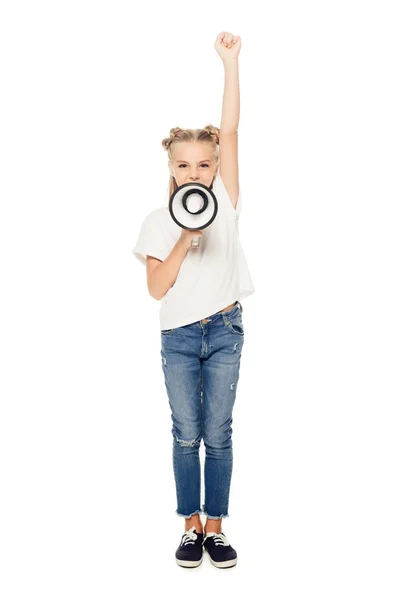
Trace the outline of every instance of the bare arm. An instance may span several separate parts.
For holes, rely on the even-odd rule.
[[[189,248],[193,237],[202,237],[202,231],[198,230],[189,231],[187,230],[182,230],[182,234],[166,259],[162,261],[154,257],[147,255],[146,259],[147,285],[150,295],[157,300],[160,300],[174,284],[178,276],[181,266]]]
[[[223,61],[224,69],[224,90],[219,140],[220,160],[220,174],[233,205],[236,209],[239,193],[238,140],[238,128],[240,112],[240,97],[239,76],[238,57],[241,47],[241,41],[240,36],[234,36],[228,32],[221,32],[218,36],[214,46]]]
[[[223,62],[224,68],[224,90],[222,108],[222,112],[220,128],[220,133],[228,135],[237,134],[240,114],[240,98],[239,75],[238,57],[235,58],[227,59]]]

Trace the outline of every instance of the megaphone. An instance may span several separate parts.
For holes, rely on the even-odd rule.
[[[201,183],[185,183],[175,189],[170,198],[168,207],[172,219],[182,228],[189,230],[201,230],[207,228],[214,220],[218,211],[218,203],[216,197],[211,188]],[[199,236],[195,236],[192,240],[191,247],[195,248],[199,247]]]

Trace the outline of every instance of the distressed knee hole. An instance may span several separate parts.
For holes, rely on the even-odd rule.
[[[176,438],[177,443],[183,447],[190,447],[198,445],[200,445],[200,440],[202,439],[198,437],[192,440],[184,440],[179,438],[175,435],[174,434],[175,440]]]

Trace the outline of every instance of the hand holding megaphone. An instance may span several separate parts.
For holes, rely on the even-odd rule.
[[[190,244],[186,247],[199,248],[199,240],[202,235],[202,230],[206,229],[215,219],[218,211],[218,202],[211,188],[203,184],[197,183],[187,183],[180,186],[173,192],[169,201],[169,211],[172,219],[183,229],[181,237],[185,245],[190,241]]]
[[[187,249],[198,245],[198,238],[202,236],[203,232],[200,230],[190,230],[182,229],[182,234],[181,232],[180,240],[184,248]]]

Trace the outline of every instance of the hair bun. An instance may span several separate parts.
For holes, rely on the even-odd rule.
[[[204,127],[204,130],[208,132],[211,137],[215,140],[216,144],[219,144],[219,135],[220,129],[216,127],[211,124],[209,124]]]
[[[176,136],[175,135],[179,132],[183,130],[179,127],[175,127],[170,130],[170,135],[172,138]]]
[[[178,133],[182,132],[182,128],[178,127],[177,127],[170,129],[170,135],[168,138],[164,138],[162,141],[162,146],[168,151],[169,147],[176,137],[179,137]]]
[[[162,140],[162,145],[165,150],[169,150],[172,143],[176,141],[189,141],[212,142],[215,146],[219,145],[220,129],[209,123],[202,129],[183,129],[179,127],[170,128],[170,135]]]

